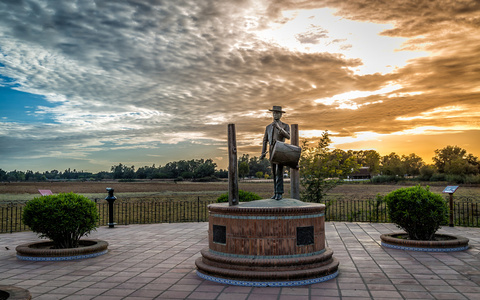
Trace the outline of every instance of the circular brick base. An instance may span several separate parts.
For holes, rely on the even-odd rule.
[[[15,300],[29,300],[32,298],[30,292],[27,290],[18,287],[6,285],[0,285],[0,298],[2,299]]]
[[[333,251],[325,246],[324,216],[325,206],[321,204],[306,203],[292,199],[278,200],[260,200],[233,206],[226,204],[215,204],[209,205],[209,247],[201,251],[202,256],[195,260],[199,276],[207,280],[236,285],[263,286],[281,286],[310,284],[327,280],[336,277],[339,263],[333,256]]]
[[[462,251],[468,249],[468,245],[469,239],[463,237],[445,234],[435,234],[436,239],[438,240],[432,241],[410,240],[406,238],[409,236],[404,232],[395,232],[397,233],[383,234],[380,237],[382,246],[395,249],[416,251],[435,252],[441,252]],[[401,236],[404,238],[399,238],[396,236]]]
[[[80,240],[79,243],[80,247],[76,248],[58,249],[51,249],[54,243],[50,241],[42,242],[36,242],[20,245],[16,247],[17,257],[18,259],[32,261],[58,261],[82,259],[94,257],[107,253],[108,244],[106,241],[98,240]]]

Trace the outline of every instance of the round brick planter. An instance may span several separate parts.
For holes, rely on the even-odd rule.
[[[197,273],[201,278],[223,284],[249,286],[289,286],[306,285],[321,282],[335,278],[338,274],[339,261],[333,257],[333,251],[325,246],[325,230],[324,219],[325,205],[319,204],[306,203],[293,199],[274,200],[266,199],[231,206],[224,204],[209,204],[209,247],[202,250],[201,255],[196,261]]]
[[[18,259],[32,261],[59,261],[81,259],[90,258],[102,255],[108,252],[108,244],[106,241],[98,240],[79,240],[79,248],[55,249],[51,249],[54,243],[50,241],[42,242],[36,242],[20,245],[16,247],[17,257]]]
[[[435,252],[441,252],[462,251],[468,249],[468,245],[469,239],[463,237],[445,234],[435,234],[435,241],[409,240],[408,235],[404,232],[395,232],[397,233],[383,234],[380,237],[382,246],[395,249],[416,251]]]
[[[18,287],[6,285],[0,285],[0,299],[15,300],[28,300],[32,298],[30,292],[27,290]]]

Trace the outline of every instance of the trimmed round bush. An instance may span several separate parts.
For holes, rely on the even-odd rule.
[[[247,202],[263,199],[257,194],[252,192],[242,191],[244,190],[239,190],[239,202]],[[222,194],[218,199],[217,197],[217,203],[229,202],[228,201],[228,193],[224,193],[226,194]]]
[[[99,217],[96,205],[94,202],[84,196],[72,193],[59,193],[59,194],[37,197],[27,202],[23,212],[23,222],[34,232],[38,234],[40,238],[47,238],[53,241],[55,249],[78,248],[80,237],[88,235],[91,231],[96,229]]]
[[[411,240],[434,240],[435,232],[440,228],[442,224],[446,224],[448,220],[447,216],[448,212],[447,204],[441,195],[430,192],[428,185],[425,189],[419,185],[412,187],[398,189],[389,193],[384,198],[386,202],[390,219],[395,224],[406,232]]]

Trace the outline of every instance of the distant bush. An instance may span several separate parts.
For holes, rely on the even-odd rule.
[[[434,166],[430,165],[424,165],[420,170],[420,175],[418,178],[419,180],[424,181],[429,181],[434,174],[436,169],[435,168]]]
[[[387,204],[388,214],[392,222],[402,229],[406,231],[410,239],[415,240],[433,240],[435,233],[442,224],[446,224],[448,220],[447,218],[448,208],[446,202],[441,195],[431,192],[428,187],[423,188],[419,185],[418,186],[398,189],[387,194],[384,199]]]
[[[465,182],[463,183],[472,184],[480,184],[480,174],[478,175],[467,175],[465,178]]]
[[[465,183],[466,177],[465,175],[447,174],[445,177],[446,181],[449,182],[454,183],[461,184]]]
[[[131,178],[127,178],[129,179],[119,179],[118,182],[135,182],[135,179]]]
[[[371,182],[374,183],[388,183],[400,181],[398,180],[401,178],[395,175],[379,175],[371,178]]]
[[[218,170],[220,171],[217,171],[213,174],[218,178],[228,178],[228,171],[224,170]]]
[[[88,235],[91,231],[96,229],[96,225],[99,218],[97,210],[96,204],[84,196],[72,193],[61,193],[59,194],[37,197],[27,202],[22,215],[24,223],[34,232],[38,234],[40,238],[48,238],[52,240],[55,249],[72,248],[77,248],[79,241],[82,236]]]
[[[211,176],[207,176],[200,178],[195,179],[194,181],[197,182],[211,182],[218,181],[218,178],[216,176],[212,175]]]
[[[239,202],[247,202],[263,199],[257,194],[252,192],[242,191],[244,190],[239,190]],[[217,197],[217,203],[221,203],[228,202],[228,193],[224,193],[226,194],[222,194],[218,199]]]
[[[446,175],[443,173],[435,173],[430,177],[430,181],[446,181]]]
[[[180,176],[183,178],[185,178],[189,179],[194,178],[195,174],[194,173],[190,171],[185,171],[187,172],[182,172]]]
[[[480,175],[464,175],[452,174],[449,174],[445,175],[445,180],[448,182],[459,184],[479,184],[480,182]]]

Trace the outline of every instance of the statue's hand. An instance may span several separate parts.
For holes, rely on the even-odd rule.
[[[266,156],[265,153],[262,153],[259,158],[259,160],[263,160],[265,157]]]
[[[277,129],[282,130],[281,125],[280,127],[279,122],[275,121],[274,124]]]

